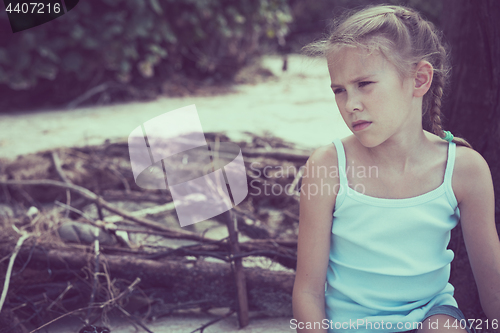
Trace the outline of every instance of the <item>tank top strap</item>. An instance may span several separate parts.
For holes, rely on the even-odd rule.
[[[457,209],[458,205],[457,200],[452,187],[452,178],[455,161],[456,151],[456,144],[450,141],[448,149],[448,157],[445,171],[444,182],[445,189],[448,200],[452,207]],[[459,214],[459,211],[456,212]]]
[[[456,144],[453,142],[449,142],[448,153],[447,162],[445,172],[444,181],[446,184],[451,186],[451,181],[455,162],[456,148]]]
[[[338,170],[341,189],[347,190],[348,183],[346,173],[346,157],[344,147],[340,139],[336,137],[333,141],[337,151],[338,165]]]

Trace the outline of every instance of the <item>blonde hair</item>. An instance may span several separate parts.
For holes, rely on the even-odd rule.
[[[307,45],[304,49],[309,55],[326,55],[345,46],[359,46],[364,47],[371,51],[377,50],[394,65],[401,77],[408,77],[412,75],[412,65],[416,64],[423,60],[428,61],[433,67],[434,72],[433,79],[430,89],[423,97],[423,116],[428,114],[432,132],[442,138],[445,137],[441,119],[441,101],[450,70],[447,53],[440,34],[431,22],[425,20],[415,10],[402,6],[384,5],[370,6],[347,16],[334,23],[333,31],[327,39]],[[456,144],[473,148],[468,142],[461,138],[455,137],[453,140]]]

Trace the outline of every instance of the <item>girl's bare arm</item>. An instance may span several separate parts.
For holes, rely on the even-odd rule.
[[[334,147],[326,146],[316,150],[308,160],[302,181],[300,203],[300,213],[296,275],[293,292],[293,311],[297,332],[327,332],[325,309],[325,285],[330,246],[332,216],[336,195],[335,190],[338,186],[338,177],[331,177],[332,168],[337,168],[337,155]]]
[[[478,289],[481,303],[483,310],[491,322],[496,321],[499,326],[500,318],[500,243],[495,224],[495,208],[494,193],[491,175],[488,165],[481,155],[472,149],[460,148],[457,151],[456,174],[457,178],[453,182],[453,187],[457,186],[457,199],[459,203],[463,236],[471,265]]]

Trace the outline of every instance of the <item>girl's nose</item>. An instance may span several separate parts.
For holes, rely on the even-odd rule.
[[[363,109],[362,104],[359,98],[356,96],[352,94],[349,96],[348,94],[348,98],[346,104],[346,110],[349,112],[353,112],[362,111]]]

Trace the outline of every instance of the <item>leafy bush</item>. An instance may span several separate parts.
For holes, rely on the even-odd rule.
[[[76,77],[80,82],[87,82],[103,71],[114,76],[117,81],[125,83],[137,78],[167,77],[176,71],[197,77],[231,78],[248,60],[259,53],[259,46],[263,38],[275,38],[287,34],[287,24],[291,19],[287,0],[114,0],[86,0],[80,2],[72,11],[53,21],[15,34],[5,34],[0,43],[0,83],[16,90],[25,90],[36,86],[40,79],[57,80],[60,76],[69,75]],[[6,24],[7,16],[0,17]]]

